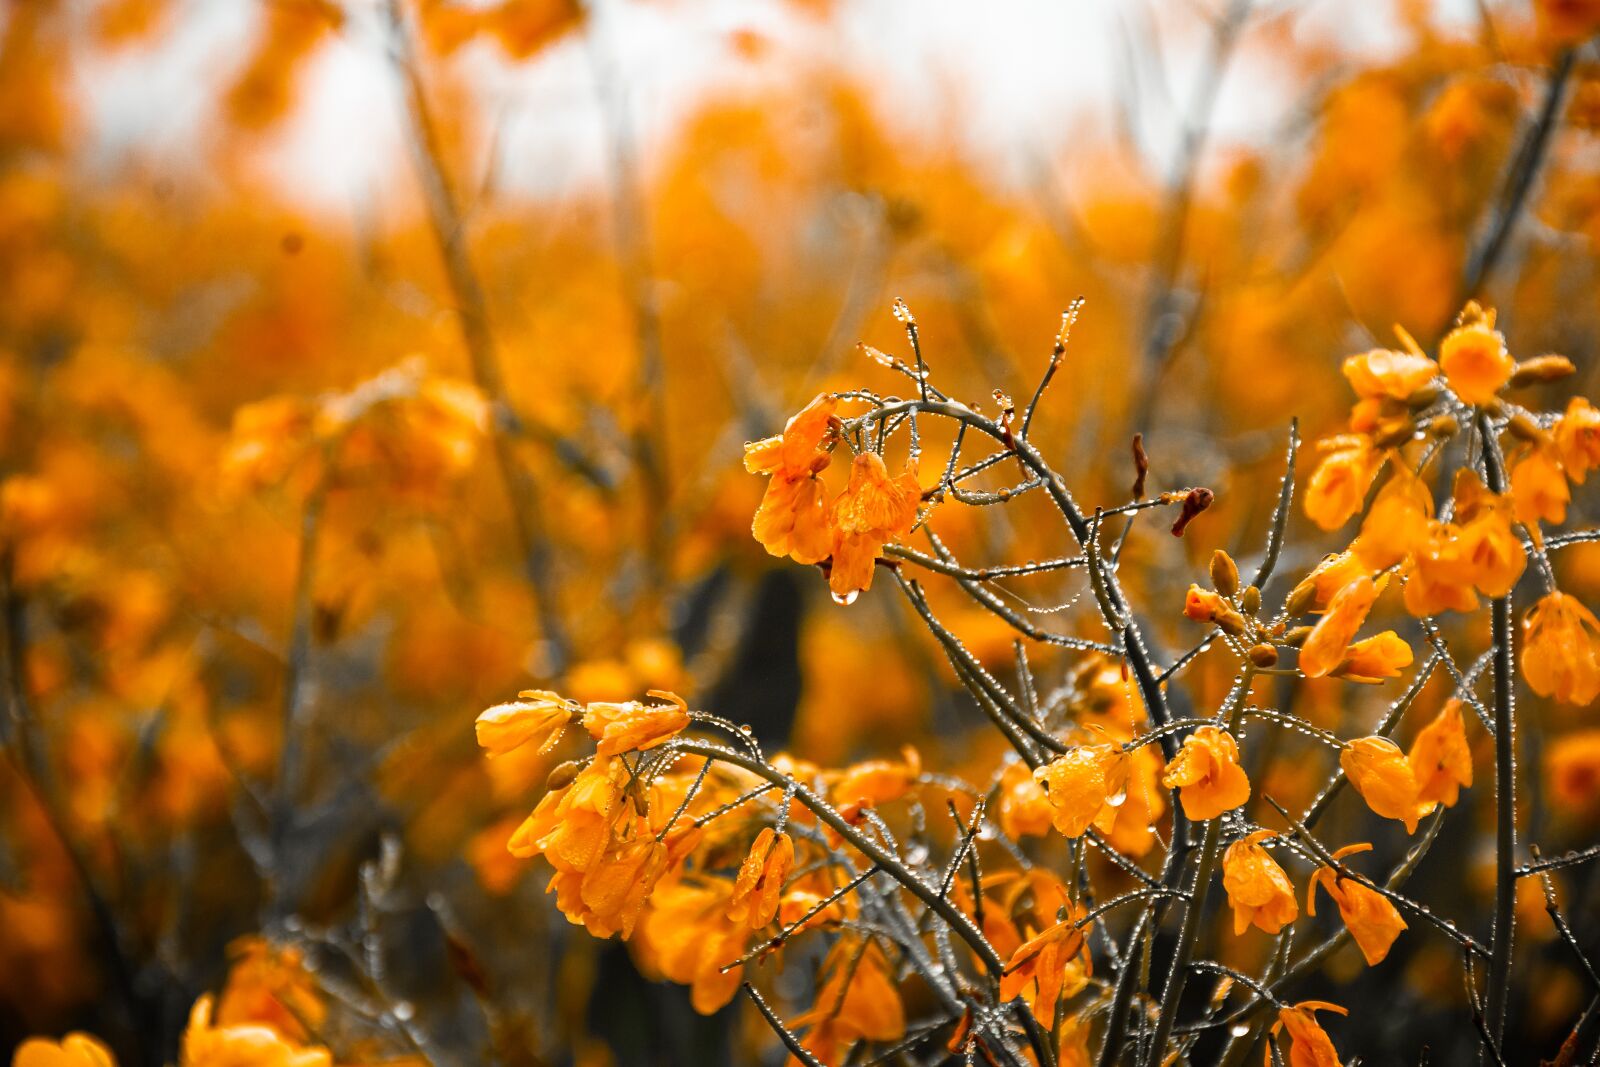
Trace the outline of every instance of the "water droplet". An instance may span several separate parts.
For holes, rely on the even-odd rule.
[[[394,1005],[393,1012],[394,1016],[402,1022],[407,1022],[414,1016],[415,1012],[414,1006],[408,1001],[399,1001]]]
[[[1112,808],[1120,808],[1126,801],[1128,796],[1126,788],[1116,793],[1111,794],[1106,797],[1105,803]]]
[[[742,735],[749,736],[753,734],[753,727],[749,724],[741,724],[738,729]]]
[[[1249,1034],[1251,1027],[1248,1023],[1241,1022],[1233,1025],[1230,1029],[1230,1034],[1236,1038],[1243,1038]]]
[[[854,603],[859,595],[859,590],[852,590],[847,593],[841,594],[836,592],[832,594],[833,599],[836,603],[844,606],[848,606]]]

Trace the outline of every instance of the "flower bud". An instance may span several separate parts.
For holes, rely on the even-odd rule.
[[[1455,436],[1459,431],[1459,423],[1453,415],[1446,413],[1431,418],[1429,425],[1429,430],[1432,435],[1441,439],[1445,439]]]
[[[1376,428],[1373,436],[1374,444],[1381,448],[1396,448],[1412,440],[1416,433],[1416,425],[1409,416],[1385,421]]]
[[[1315,580],[1308,578],[1297,585],[1290,594],[1285,605],[1285,613],[1291,617],[1298,617],[1306,614],[1315,602],[1317,593]]]
[[[1420,410],[1429,406],[1437,400],[1442,394],[1442,387],[1437,382],[1430,382],[1413,391],[1406,399],[1407,406],[1413,410]]]
[[[1278,662],[1278,654],[1276,648],[1270,644],[1264,642],[1254,645],[1248,652],[1249,659],[1256,666],[1262,668],[1270,668]]]
[[[1513,415],[1507,424],[1508,431],[1514,436],[1523,441],[1538,444],[1545,443],[1548,439],[1547,433],[1524,412],[1519,411]]]
[[[1261,605],[1261,593],[1258,587],[1252,585],[1245,588],[1240,599],[1241,608],[1247,614],[1253,616],[1259,612]]]
[[[1224,597],[1231,597],[1239,590],[1239,572],[1236,564],[1225,551],[1219,549],[1214,552],[1210,562],[1210,575],[1213,587]]]
[[[1509,383],[1515,387],[1557,380],[1575,373],[1576,367],[1567,357],[1556,355],[1544,355],[1516,363]]]
[[[555,791],[563,789],[572,784],[582,769],[578,761],[566,761],[553,768],[547,777],[546,784],[547,791]]]
[[[1218,616],[1215,620],[1215,624],[1230,636],[1237,637],[1245,634],[1247,623],[1243,616],[1236,611],[1229,609]]]
[[[1311,634],[1313,627],[1309,626],[1299,626],[1288,631],[1283,638],[1283,642],[1292,647],[1300,647]]]

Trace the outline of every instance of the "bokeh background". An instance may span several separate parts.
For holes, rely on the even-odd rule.
[[[482,761],[472,739],[476,712],[538,682],[585,701],[669,688],[804,757],[835,765],[917,744],[929,766],[997,758],[935,648],[889,588],[838,609],[813,574],[768,558],[748,534],[762,482],[742,470],[740,452],[825,388],[905,388],[855,344],[906,354],[889,302],[907,300],[944,387],[976,404],[1031,393],[1070,301],[1087,301],[1034,437],[1087,501],[1124,500],[1139,430],[1162,486],[1209,485],[1218,502],[1184,542],[1141,531],[1123,561],[1177,648],[1177,602],[1213,548],[1260,544],[1292,416],[1309,438],[1338,429],[1348,403],[1338,362],[1407,329],[1431,345],[1460,306],[1472,252],[1506,204],[1504,178],[1548,94],[1554,57],[1595,29],[1585,3],[1019,0],[999,4],[497,0],[10,0],[0,11],[0,484],[10,761],[0,766],[0,1059],[27,1033],[90,1029],[133,1065],[168,1061],[196,995],[232,986],[265,942],[298,944],[347,1027],[345,1062],[710,1064],[776,1061],[768,1036],[742,1002],[703,1019],[682,990],[641,975],[626,947],[570,928],[544,897],[544,872],[502,848],[561,754]],[[1582,44],[1560,86],[1546,161],[1486,291],[1516,354],[1565,353],[1592,397],[1600,332],[1600,61]],[[1387,985],[1340,993],[1367,1029],[1354,1050],[1383,1063],[1386,1044],[1463,1048],[1450,952],[1414,945]],[[1528,772],[1545,783],[1528,831],[1551,848],[1591,843],[1600,795],[1600,737],[1591,708],[1551,713],[1529,733]],[[1532,948],[1517,1038],[1548,1054],[1589,995],[1560,948]],[[952,511],[940,532],[982,558],[1043,558],[1070,550],[1045,523]],[[1009,663],[1012,636],[995,618],[951,600],[947,611],[978,655]],[[1467,828],[1459,868],[1426,872],[1447,897],[1493,879]],[[1573,923],[1593,945],[1597,885],[1579,874],[1567,888]],[[1600,553],[1564,552],[1562,586],[1593,597]],[[1354,713],[1335,684],[1295,710],[1331,725]],[[1296,515],[1293,571],[1336,546]],[[1527,908],[1530,944],[1551,937],[1537,892]]]

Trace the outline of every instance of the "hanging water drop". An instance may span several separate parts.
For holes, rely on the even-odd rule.
[[[843,606],[848,606],[854,603],[859,595],[859,590],[852,590],[843,594],[835,592],[832,595],[834,602]]]
[[[1109,795],[1105,798],[1105,803],[1112,808],[1120,808],[1126,802],[1128,795],[1126,788]]]
[[[1240,1022],[1233,1025],[1230,1029],[1230,1034],[1235,1038],[1243,1038],[1249,1034],[1251,1027],[1249,1023]]]

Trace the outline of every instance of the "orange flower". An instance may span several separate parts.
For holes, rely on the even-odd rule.
[[[1000,826],[1009,838],[1018,839],[1027,836],[1042,836],[1049,832],[1052,821],[1053,809],[1046,793],[1025,763],[1018,761],[1007,765],[1001,775],[998,800]]]
[[[589,704],[583,718],[583,726],[598,742],[597,755],[604,757],[627,751],[646,750],[662,744],[687,727],[690,721],[686,702],[673,693],[660,690],[649,690],[647,695],[670,702],[665,704],[645,704],[635,701],[619,703],[598,702]]]
[[[1281,1008],[1271,1032],[1275,1035],[1282,1029],[1287,1030],[1291,1043],[1287,1067],[1340,1067],[1337,1050],[1314,1016],[1314,1011],[1327,1010],[1343,1015],[1348,1015],[1347,1010],[1335,1004],[1319,1001],[1304,1001],[1291,1006]],[[1269,1047],[1266,1051],[1267,1063],[1271,1061],[1272,1051]]]
[[[1377,587],[1369,577],[1363,575],[1349,583],[1334,596],[1325,615],[1317,623],[1300,649],[1299,668],[1308,677],[1322,677],[1337,668],[1344,660],[1351,640],[1365,620],[1377,596]]]
[[[1455,806],[1460,788],[1472,786],[1473,774],[1471,754],[1465,735],[1460,700],[1449,700],[1435,718],[1422,729],[1414,740],[1407,757],[1418,787],[1417,800],[1419,804],[1441,803],[1447,807]]]
[[[1429,522],[1426,543],[1415,551],[1403,591],[1403,603],[1412,616],[1423,617],[1448,611],[1469,612],[1476,609],[1478,601],[1470,576],[1471,567],[1467,560],[1468,546],[1461,536],[1462,531],[1455,524]]]
[[[1388,898],[1360,882],[1341,877],[1336,869],[1330,866],[1323,866],[1313,873],[1308,889],[1307,915],[1315,916],[1315,892],[1318,885],[1323,885],[1338,907],[1345,924],[1369,965],[1376,965],[1386,957],[1394,941],[1407,926]],[[1372,849],[1371,845],[1364,843],[1345,847],[1332,854],[1335,861],[1348,855]]]
[[[213,998],[204,994],[193,1006],[187,1028],[182,1039],[179,1067],[212,1067],[223,1064],[237,1064],[252,1067],[331,1067],[333,1059],[328,1049],[317,1046],[300,1046],[286,1039],[270,1027],[258,1024],[214,1026],[212,1020]]]
[[[691,1004],[696,1012],[708,1016],[725,1006],[737,992],[742,978],[742,968],[721,969],[743,955],[749,934],[745,927],[732,925],[726,919],[727,897],[732,885],[720,879],[707,882],[675,881],[664,883],[651,897],[630,947],[643,972],[690,986]]]
[[[1071,839],[1083,835],[1105,806],[1115,800],[1118,805],[1125,799],[1128,773],[1128,755],[1119,745],[1107,743],[1076,746],[1033,772],[1033,777],[1045,790],[1057,830]]]
[[[1521,659],[1522,671],[1531,688],[1541,696],[1553,696],[1566,703],[1589,705],[1600,695],[1600,621],[1583,603],[1569,595],[1556,590],[1541,598],[1525,616],[1523,626],[1525,645]]]
[[[1582,397],[1572,397],[1564,414],[1554,427],[1553,438],[1558,457],[1569,479],[1583,485],[1589,470],[1600,467],[1600,411]]]
[[[1348,357],[1343,362],[1342,371],[1356,394],[1364,398],[1390,398],[1396,400],[1404,400],[1428,383],[1439,373],[1439,366],[1423,354],[1383,349],[1375,349],[1365,353]]]
[[[1276,835],[1273,831],[1261,830],[1231,844],[1225,852],[1223,860],[1223,884],[1234,912],[1234,932],[1239,936],[1252,924],[1269,934],[1277,934],[1299,914],[1292,883],[1282,868],[1258,842]]]
[[[1494,311],[1481,312],[1475,305],[1470,305],[1463,314],[1464,322],[1452,331],[1441,341],[1439,363],[1451,388],[1462,402],[1475,405],[1487,404],[1509,379],[1514,368],[1514,362],[1507,350],[1503,336],[1494,329]]]
[[[1313,598],[1306,610],[1316,613],[1326,613],[1335,595],[1351,582],[1363,577],[1371,577],[1372,571],[1365,566],[1353,551],[1347,550],[1340,553],[1328,555],[1316,566],[1305,581],[1311,583]],[[1379,579],[1376,587],[1381,591],[1385,579]]]
[[[837,805],[863,803],[869,806],[880,806],[900,799],[916,783],[921,773],[920,755],[914,747],[906,746],[902,751],[902,760],[898,762],[875,760],[862,762],[845,769],[831,786],[832,798]]]
[[[869,451],[855,456],[848,485],[834,502],[829,515],[829,523],[832,529],[830,587],[836,599],[846,603],[871,586],[875,561],[887,541],[910,532],[916,520],[921,493],[914,469],[909,466],[897,477],[891,479],[880,455]]]
[[[1550,783],[1552,797],[1559,809],[1585,817],[1600,807],[1600,729],[1588,729],[1569,733],[1551,744],[1545,755],[1545,770]]]
[[[789,556],[799,563],[816,563],[826,558],[830,550],[824,487],[817,475],[831,463],[831,454],[820,450],[830,431],[838,400],[822,393],[788,421],[783,434],[745,445],[744,461],[747,471],[772,475],[752,523],[752,533],[772,556]]]
[[[1393,631],[1385,631],[1348,646],[1345,659],[1337,670],[1339,676],[1354,682],[1379,683],[1382,679],[1397,677],[1402,669],[1414,662],[1411,647]]]
[[[1320,462],[1310,478],[1304,500],[1304,512],[1323,530],[1333,530],[1342,525],[1358,512],[1378,467],[1380,455],[1372,449],[1365,437],[1336,437],[1324,443],[1332,449]]]
[[[1511,473],[1511,491],[1517,521],[1531,528],[1540,520],[1558,525],[1565,521],[1567,507],[1570,501],[1570,489],[1559,462],[1550,449],[1541,447],[1533,449],[1513,466]]]
[[[57,1042],[42,1038],[30,1038],[15,1049],[12,1067],[117,1067],[115,1058],[107,1047],[97,1039],[84,1033],[70,1033]]]
[[[620,783],[627,771],[619,761],[598,755],[567,787],[547,793],[534,810],[512,836],[507,845],[512,854],[526,859],[542,853],[558,871],[588,872],[608,849],[613,826],[620,815],[622,794]]]
[[[1186,815],[1197,821],[1213,818],[1243,805],[1250,797],[1250,783],[1239,762],[1238,746],[1230,734],[1214,726],[1201,726],[1188,736],[1162,778],[1163,786],[1180,789],[1180,800]]]
[[[1225,600],[1216,592],[1204,589],[1192,582],[1186,595],[1184,609],[1185,616],[1192,620],[1200,622],[1212,622],[1231,609]]]
[[[890,1042],[899,1039],[905,1032],[904,1008],[898,991],[891,978],[888,962],[874,942],[862,947],[858,940],[847,937],[839,939],[824,965],[830,976],[816,991],[816,1009],[794,1020],[795,1028],[814,1023],[803,1044],[825,1063],[841,1063],[849,1047],[860,1040]],[[853,967],[850,960],[858,955],[858,960]]]
[[[1428,523],[1433,514],[1433,500],[1422,480],[1407,467],[1396,461],[1395,471],[1378,494],[1362,525],[1360,534],[1351,547],[1363,564],[1371,571],[1383,570],[1400,562],[1425,545]]]
[[[1377,735],[1348,741],[1340,752],[1340,763],[1352,785],[1377,815],[1402,821],[1409,833],[1414,832],[1421,817],[1436,808],[1436,802],[1420,802],[1417,779],[1404,753],[1392,740]]]
[[[574,708],[556,693],[537,690],[519,692],[519,701],[497,705],[486,710],[477,717],[475,728],[478,744],[485,749],[488,759],[501,756],[530,742],[537,741],[539,753],[548,752],[557,744],[574,714]]]
[[[1053,1026],[1059,1000],[1064,992],[1069,997],[1084,988],[1091,973],[1091,961],[1087,951],[1086,936],[1089,924],[1079,925],[1086,913],[1080,904],[1067,907],[1067,917],[1049,927],[1017,948],[1008,962],[1000,984],[1000,1000],[1004,1004],[1019,996],[1025,996],[1035,1014],[1048,1026]]]
[[[771,827],[765,827],[757,836],[738,873],[726,915],[732,922],[744,924],[754,931],[772,922],[777,912],[784,881],[793,865],[795,853],[793,841],[787,833],[778,833]]]

